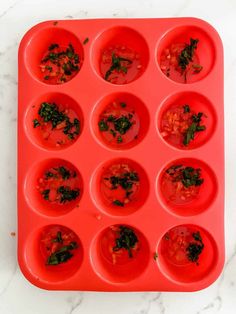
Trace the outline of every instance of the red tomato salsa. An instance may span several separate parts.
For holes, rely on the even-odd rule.
[[[184,43],[175,43],[171,44],[168,48],[164,49],[160,59],[160,67],[163,73],[168,77],[175,81],[185,83],[193,81],[193,76],[196,75],[202,71],[203,67],[200,65],[198,57],[196,53],[198,46],[199,40],[197,39],[190,38],[190,44]]]
[[[50,226],[50,228],[47,228],[42,232],[40,242],[40,249],[46,265],[53,265],[53,266],[65,263],[74,257],[75,254],[78,254],[78,249],[79,247],[78,242],[78,238],[75,233],[71,230],[65,227],[59,226]]]
[[[36,188],[39,192],[44,200],[53,204],[57,204],[62,205],[74,201],[78,199],[80,195],[79,180],[78,175],[76,171],[71,169],[67,166],[61,165],[57,167],[52,167],[48,169],[48,170],[44,172],[43,176],[38,179],[38,184]]]
[[[185,166],[181,164],[175,164],[168,168],[164,173],[162,178],[161,187],[163,194],[167,200],[176,204],[184,204],[189,202],[197,198],[204,180],[201,176],[201,168],[194,168],[189,166]]]
[[[203,124],[203,119],[207,117],[201,112],[195,113],[188,104],[184,104],[186,105],[175,106],[169,109],[163,114],[161,124],[161,134],[165,140],[166,140],[171,144],[176,146],[187,147],[190,143],[194,141],[198,133],[206,130],[206,128]]]
[[[204,245],[200,231],[195,228],[184,226],[179,226],[172,229],[166,233],[162,239],[161,252],[162,256],[164,256],[170,263],[181,266],[186,266],[192,263],[196,263],[196,265],[200,265],[199,264],[200,257],[204,248]]]
[[[78,54],[75,52],[74,47],[70,44],[66,47],[61,47],[58,43],[53,43],[48,47],[48,51],[44,55],[40,64],[40,69],[42,73],[42,77],[43,81],[49,84],[61,84],[66,82],[72,79],[79,71],[82,65],[82,61]]]
[[[102,136],[107,143],[114,146],[121,145],[129,143],[138,137],[138,133],[140,125],[138,116],[135,111],[124,102],[116,101],[107,106],[107,107],[101,114],[99,118],[98,126]]]
[[[100,69],[102,76],[105,80],[110,82],[114,84],[126,84],[134,80],[138,76],[140,75],[140,70],[142,69],[142,65],[140,59],[140,55],[133,50],[126,46],[122,45],[117,45],[115,46],[111,46],[102,52],[101,60]]]
[[[101,250],[104,258],[114,265],[122,265],[126,264],[136,258],[140,250],[140,245],[139,240],[133,229],[129,227],[121,225],[110,226],[105,232],[101,240]]]
[[[80,133],[80,121],[75,111],[62,105],[54,103],[44,102],[40,106],[37,115],[33,121],[33,127],[38,129],[43,140],[47,142],[50,146],[60,148],[60,147],[69,145],[76,140]]]
[[[118,164],[114,164],[104,171],[101,181],[101,190],[104,197],[108,202],[110,206],[110,204],[114,206],[119,206],[123,207],[136,199],[139,192],[140,186],[140,181],[138,173],[131,168],[128,164],[124,163],[120,163]]]

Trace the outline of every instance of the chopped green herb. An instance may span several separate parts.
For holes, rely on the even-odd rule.
[[[45,174],[46,179],[56,177],[58,176],[50,171],[47,171]]]
[[[125,67],[122,62],[125,62],[128,66],[128,64],[132,64],[132,61],[128,59],[115,55],[115,53],[112,53],[112,62],[111,66],[107,72],[106,72],[105,76],[105,80],[108,80],[110,75],[116,70],[116,71],[120,72],[127,73],[128,70],[126,65]]]
[[[123,141],[122,137],[120,136],[118,136],[117,139],[117,143],[122,143]]]
[[[33,127],[35,128],[39,126],[40,126],[40,122],[36,119],[34,119],[33,122]]]
[[[124,206],[124,203],[118,200],[114,200],[113,203],[114,205],[122,207]]]
[[[45,200],[49,200],[49,197],[50,189],[45,189],[47,190],[43,190],[42,193],[43,197]]]
[[[119,188],[118,187],[118,186],[122,187],[125,190],[131,190],[134,182],[138,182],[139,181],[139,177],[137,173],[135,172],[127,172],[122,175],[118,176],[111,176],[110,178],[106,178],[108,181],[109,179],[112,186],[111,190]]]
[[[120,237],[116,238],[116,244],[113,248],[113,249],[114,252],[118,251],[123,248],[128,251],[128,255],[130,259],[131,258],[133,257],[132,250],[134,248],[138,241],[138,239],[134,231],[130,228],[123,226],[119,226],[119,230],[118,234],[119,236]]]
[[[84,42],[83,40],[83,45],[85,45],[89,42],[89,38],[87,38],[89,37],[85,38]]]
[[[58,231],[57,234],[56,238],[52,239],[52,242],[63,243],[62,236],[60,231]]]
[[[192,123],[187,129],[184,135],[184,138],[183,143],[186,147],[190,142],[192,139],[193,141],[196,132],[200,132],[205,130],[207,128],[203,125],[200,125],[203,114],[204,113],[200,112],[197,114],[192,115],[191,120],[192,118]]]
[[[131,117],[127,118],[127,116],[123,115],[122,116],[114,121],[114,126],[116,131],[117,131],[122,135],[123,135],[131,128],[132,124],[133,123],[129,120],[133,118]]]
[[[189,113],[190,111],[190,106],[187,104],[186,103],[183,107],[184,111],[184,113]]]
[[[110,133],[114,136],[112,137],[116,137],[116,133],[117,134],[113,129],[110,129]]]
[[[65,121],[66,123],[65,127],[63,129],[63,133],[67,135],[69,139],[74,139],[76,135],[80,134],[80,122],[76,117],[73,122],[71,122],[69,117],[62,111],[60,111],[58,105],[54,103],[51,103],[43,102],[40,107],[38,113],[41,118],[42,118],[43,122],[51,122],[52,124],[52,129],[56,128],[57,126],[58,125]]]
[[[59,46],[56,42],[55,44],[51,44],[48,48],[49,51],[56,49],[54,48],[59,48]]]
[[[204,67],[198,64],[193,64],[192,67],[194,69],[194,73],[196,74],[200,72],[201,72],[201,71],[203,68]]]
[[[200,186],[204,181],[203,177],[202,179],[201,176],[201,168],[185,167],[181,165],[174,165],[167,169],[166,172],[167,173],[172,177],[173,182],[182,182],[183,185],[187,188],[191,186]]]
[[[102,131],[103,132],[108,130],[109,128],[109,127],[105,120],[100,120],[102,121],[98,121],[100,122],[98,123],[100,131]]]
[[[49,80],[50,78],[50,76],[46,75],[45,77],[44,75],[44,80]]]
[[[156,261],[158,257],[158,255],[156,251],[154,254],[154,260]]]
[[[79,245],[75,242],[72,242],[68,245],[66,245],[62,247],[58,250],[50,255],[47,260],[46,264],[49,265],[57,265],[63,263],[64,263],[70,259],[74,255],[70,252],[73,250],[77,248],[78,246]]]
[[[126,103],[122,102],[121,101],[120,105],[123,109],[124,108],[127,106]]]
[[[63,166],[60,166],[58,169],[59,174],[62,176],[63,180],[65,180],[69,179],[71,175],[69,170]]]
[[[188,259],[192,262],[196,262],[198,266],[198,264],[199,256],[202,252],[204,248],[204,245],[202,241],[202,238],[199,231],[196,231],[198,232],[192,234],[193,238],[196,242],[193,242],[189,243],[188,247],[186,248],[187,254]]]
[[[197,48],[197,45],[199,41],[198,39],[194,39],[190,38],[190,44],[186,44],[185,48],[180,52],[178,63],[182,70],[185,71],[190,62],[194,61],[193,60],[193,57],[194,53]]]
[[[60,203],[70,202],[70,201],[74,200],[79,196],[80,192],[80,190],[78,189],[74,189],[74,190],[69,187],[61,186],[60,186],[57,191],[60,195]]]

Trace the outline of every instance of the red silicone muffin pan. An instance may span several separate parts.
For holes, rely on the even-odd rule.
[[[30,282],[39,287],[52,290],[143,291],[193,291],[208,287],[219,275],[224,265],[224,130],[223,89],[223,47],[217,32],[207,22],[194,18],[165,18],[161,19],[111,19],[46,21],[31,28],[21,41],[19,52],[18,163],[18,258],[22,272]]]

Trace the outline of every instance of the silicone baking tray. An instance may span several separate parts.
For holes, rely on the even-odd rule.
[[[44,289],[55,290],[138,291],[193,291],[208,287],[219,275],[224,265],[224,121],[223,98],[223,48],[219,36],[213,27],[203,20],[192,18],[165,18],[161,19],[109,19],[46,21],[35,26],[27,32],[21,42],[19,50],[18,154],[18,257],[20,268],[27,279],[33,284]],[[80,136],[70,144],[53,146],[41,138],[38,129],[31,125],[41,102],[65,103],[75,111],[80,121]],[[162,136],[161,125],[164,113],[175,103],[191,104],[195,111],[204,112],[207,117],[205,121],[206,130],[198,135],[188,148],[172,144]],[[37,180],[45,170],[67,165],[76,173],[80,187],[80,196],[75,201],[56,208],[37,195]],[[127,164],[138,173],[140,180],[139,192],[136,200],[125,206],[113,206],[105,201],[101,188],[101,175],[114,164]],[[114,145],[106,141],[98,127],[99,118],[106,106],[118,99],[122,103],[131,103],[138,120],[133,138],[125,143]],[[168,201],[162,183],[163,177],[169,167],[175,164],[201,168],[204,184],[197,198],[186,204],[176,204]],[[64,84],[50,84],[42,76],[39,65],[49,45],[55,43],[65,46],[72,44],[80,58],[80,71],[69,81]],[[78,251],[72,259],[63,265],[47,267],[40,253],[40,237],[51,226],[62,226],[74,231],[78,238]],[[197,38],[199,42],[196,52],[202,68],[185,82],[172,79],[161,64],[163,52],[174,42],[187,43],[190,38]],[[138,255],[128,262],[120,265],[115,265],[101,255],[101,244],[104,234],[109,226],[127,226],[136,232],[140,245]],[[128,80],[119,84],[105,80],[101,73],[100,64],[102,51],[113,45],[123,45],[131,48],[137,53],[138,71],[130,75]],[[165,254],[166,245],[163,241],[177,230],[186,232],[186,228],[201,232],[204,249],[199,262],[183,265],[172,263]]]

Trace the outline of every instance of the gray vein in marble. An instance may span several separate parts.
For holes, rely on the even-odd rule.
[[[88,11],[84,10],[80,10],[72,14],[67,14],[69,15],[64,16],[64,18],[72,19],[76,18],[87,17],[88,13]]]
[[[3,74],[0,78],[4,79],[6,82],[11,83],[15,85],[16,85],[18,84],[15,76],[10,74]]]
[[[199,311],[195,314],[199,314],[203,313],[203,312],[213,308],[216,308],[214,309],[218,312],[221,309],[222,305],[222,298],[219,296],[217,296],[217,297],[212,300],[214,301],[212,301],[204,307]],[[218,307],[217,305],[218,302]]]
[[[69,298],[67,299],[69,304],[71,305],[69,306],[71,306],[69,311],[68,314],[75,314],[75,312],[77,309],[81,304],[83,300],[83,296],[82,293],[80,293],[74,298]]]
[[[165,314],[165,307],[161,298],[162,298],[162,293],[155,293],[153,298],[153,293],[145,293],[143,297],[146,302],[145,308],[144,308],[137,312],[134,313],[137,314],[148,314],[150,311],[152,304],[155,303],[157,304],[160,310],[159,314]],[[150,295],[152,297],[149,299]]]
[[[16,1],[11,5],[2,13],[0,14],[0,18],[4,17],[5,15],[9,13],[9,11],[13,9],[14,7],[15,9],[15,6],[21,1],[19,0]]]
[[[218,312],[221,309],[223,302],[220,291],[222,285],[224,281],[225,275],[225,273],[227,269],[236,256],[236,246],[233,252],[229,258],[228,257],[226,264],[225,262],[224,270],[220,278],[219,278],[217,290],[216,297],[205,306],[199,311],[195,314],[200,314],[205,311],[211,308],[215,308],[216,307]],[[232,285],[236,284],[232,281],[231,282],[230,285],[234,284]],[[218,307],[217,305],[218,302]]]
[[[9,279],[5,285],[5,287],[4,285],[0,293],[0,297],[2,297],[7,290],[13,280],[18,268],[17,263],[16,263],[13,271]]]

